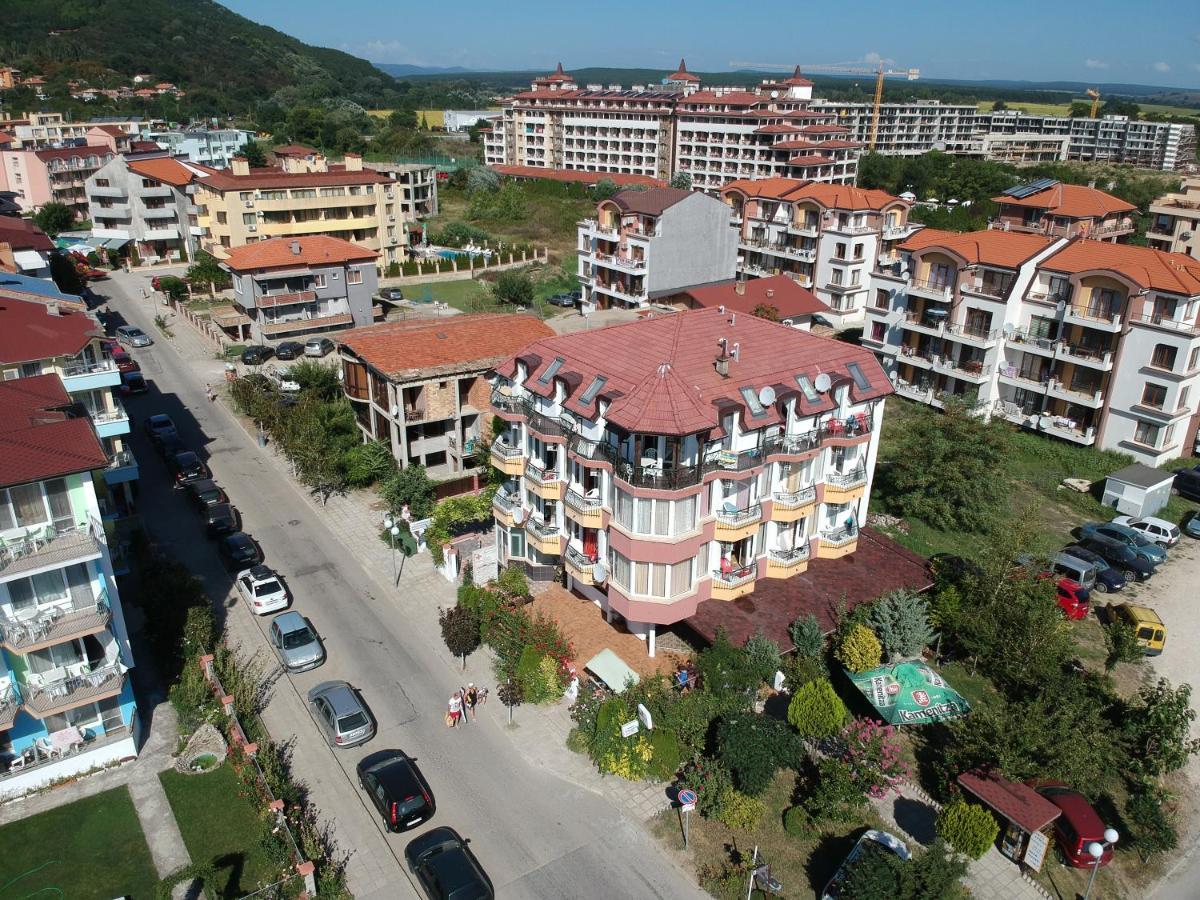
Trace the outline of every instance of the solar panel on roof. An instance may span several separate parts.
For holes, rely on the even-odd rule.
[[[538,383],[545,385],[549,383],[565,362],[564,358],[560,357],[556,357],[552,362],[537,380]]]
[[[870,388],[870,382],[857,363],[852,362],[847,365],[848,371],[852,378],[857,388],[862,392]]]
[[[1054,179],[1046,178],[1042,178],[1028,183],[1010,188],[1002,192],[1002,195],[1012,197],[1015,199],[1023,199],[1047,189],[1055,186],[1058,182]]]

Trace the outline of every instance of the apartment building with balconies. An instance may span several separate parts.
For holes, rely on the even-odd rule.
[[[167,150],[169,155],[182,158],[188,161],[220,169],[230,167],[234,159],[254,136],[253,132],[230,128],[190,128],[179,130],[159,130],[146,132],[145,137]]]
[[[268,239],[324,235],[356,243],[376,253],[379,269],[404,260],[408,241],[406,221],[392,178],[363,168],[360,156],[348,153],[343,164],[330,164],[314,150],[304,154],[279,153],[287,148],[275,148],[279,166],[251,169],[245,159],[237,158],[230,169],[220,170],[199,165],[195,201],[200,210],[197,222],[202,229],[201,248],[224,260],[232,249]]]
[[[334,329],[369,326],[373,318],[373,300],[378,284],[375,251],[347,241],[323,235],[268,239],[230,249],[220,265],[232,275],[234,306],[248,319],[249,338],[259,344]]]
[[[202,231],[199,222],[200,209],[195,200],[197,170],[162,151],[117,156],[88,178],[85,187],[93,235],[114,242],[125,242],[131,245],[131,256],[143,264],[194,259]]]
[[[987,415],[999,415],[1019,425],[1079,444],[1118,450],[1152,466],[1191,452],[1195,439],[1200,392],[1200,265],[1188,257],[1131,245],[994,230],[963,234],[926,229],[899,246],[903,259],[892,268],[874,273],[862,344],[874,350],[895,380],[897,394],[938,406],[946,394],[972,397]]]
[[[1090,185],[1086,186],[1065,184],[1052,179],[1042,179],[1008,189],[992,199],[1000,208],[989,224],[993,228],[1068,238],[1083,237],[1099,241],[1127,241],[1135,231],[1134,218],[1138,212],[1136,206]]]
[[[895,256],[895,246],[920,226],[908,224],[909,203],[882,191],[790,179],[770,179],[732,182],[724,187],[720,195],[728,205],[738,238],[738,273],[748,277],[786,275],[811,292],[829,308],[829,318],[840,327],[863,320],[872,268]]]
[[[142,130],[150,127],[151,123],[141,117],[101,117],[85,121],[74,121],[58,112],[29,112],[19,121],[4,128],[14,136],[14,146],[19,149],[34,150],[57,148],[73,144],[90,143],[89,132],[98,127],[104,127],[127,138],[131,141],[137,138]]]
[[[430,164],[412,163],[396,163],[364,162],[364,167],[380,173],[394,180],[396,192],[400,202],[400,210],[407,222],[412,223],[438,215],[438,174],[436,166]]]
[[[1194,258],[1200,258],[1200,176],[1184,178],[1180,191],[1169,193],[1152,203],[1149,208],[1152,222],[1146,234],[1149,246],[1168,252],[1185,254]]]
[[[133,662],[112,561],[104,531],[97,479],[109,461],[89,418],[75,414],[76,404],[56,373],[0,382],[0,584],[0,798],[8,799],[137,754],[138,721],[129,670]]]
[[[730,600],[750,594],[764,579],[792,577],[805,571],[811,558],[837,558],[854,552],[867,509],[885,397],[893,391],[884,372],[868,351],[749,315],[714,308],[687,311],[536,341],[494,368],[493,412],[508,424],[491,445],[492,464],[510,480],[494,494],[495,539],[500,562],[565,567],[570,587],[645,638],[653,655],[656,629],[689,618],[704,599]]]
[[[624,190],[598,203],[596,218],[578,223],[579,279],[585,306],[644,308],[657,298],[668,296],[690,287],[733,279],[736,267],[736,236],[729,226],[729,210],[720,200],[702,193],[670,188],[651,188],[647,190]]]
[[[33,278],[50,279],[49,256],[55,249],[54,242],[37,227],[31,220],[13,216],[0,216],[0,244],[8,249],[0,255],[5,263],[0,269],[10,269],[15,273]]]
[[[47,203],[56,202],[66,205],[80,218],[86,217],[88,204],[85,188],[86,181],[103,165],[115,157],[116,153],[107,143],[101,144],[37,150],[7,150],[0,155],[0,189],[13,191],[17,194],[16,201],[25,213],[35,212]]]
[[[466,475],[477,468],[477,443],[491,438],[488,371],[525,345],[554,334],[539,318],[527,315],[487,314],[388,322],[338,335],[343,390],[354,410],[364,441],[387,441],[399,466],[422,464],[435,479]]]

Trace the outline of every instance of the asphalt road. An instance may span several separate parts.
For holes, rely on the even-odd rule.
[[[153,328],[154,306],[140,297],[148,276],[116,275],[99,291],[110,298],[109,308],[156,337],[153,347],[132,351],[152,385],[151,393],[126,401],[134,424],[133,446],[142,469],[139,510],[152,539],[202,577],[213,598],[225,598],[228,636],[247,654],[261,654],[269,671],[277,671],[264,636],[266,623],[243,609],[196,515],[169,485],[165,468],[140,431],[143,418],[161,411],[173,416],[183,438],[206,457],[218,480],[242,514],[244,527],[262,546],[268,563],[284,577],[298,609],[312,621],[328,649],[328,663],[313,672],[281,677],[274,685],[264,718],[276,741],[293,740],[293,763],[350,859],[351,886],[359,897],[413,896],[401,864],[403,846],[418,832],[385,836],[355,783],[354,765],[363,755],[387,748],[401,748],[416,758],[437,799],[437,815],[425,827],[451,825],[468,838],[501,897],[594,898],[690,898],[706,896],[655,844],[643,828],[603,799],[526,762],[493,715],[471,728],[445,729],[445,702],[458,683],[429,619],[429,598],[413,596],[413,586],[390,590],[390,571],[379,581],[363,570],[285,476],[274,467],[223,406],[205,401],[202,362],[184,357]],[[310,687],[329,679],[345,679],[360,690],[378,722],[378,736],[359,749],[335,751],[327,746],[310,718],[303,697]]]

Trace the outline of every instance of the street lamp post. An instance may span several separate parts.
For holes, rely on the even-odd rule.
[[[393,586],[397,583],[398,577],[396,562],[396,538],[401,531],[393,518],[390,514],[384,517],[384,526],[389,534],[392,554],[393,574]]]
[[[1092,870],[1083,900],[1089,900],[1094,881],[1106,848],[1116,844],[1119,838],[1118,832],[1110,827],[1104,831],[1104,843],[1092,841],[1086,847],[1087,852],[1093,859]]]

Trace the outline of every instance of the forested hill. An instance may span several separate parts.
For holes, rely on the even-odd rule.
[[[272,100],[285,107],[331,99],[350,100],[369,108],[389,106],[394,100],[396,84],[392,77],[364,60],[336,50],[315,47],[243,17],[210,0],[10,0],[4,5],[4,22],[0,32],[0,63],[46,76],[51,88],[73,78],[85,78],[94,86],[126,83],[135,73],[151,73],[156,81],[170,81],[187,93],[180,110],[210,115],[246,114],[262,101]]]

